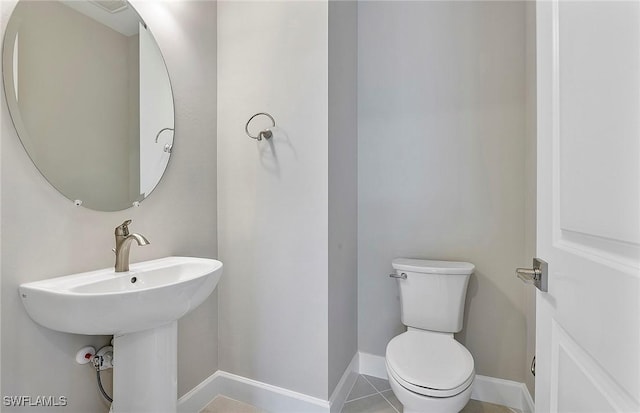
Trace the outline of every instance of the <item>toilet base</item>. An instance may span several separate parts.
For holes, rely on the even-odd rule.
[[[472,390],[472,383],[462,392],[452,397],[440,398],[429,397],[415,393],[403,387],[393,378],[391,374],[388,374],[389,383],[393,392],[402,405],[404,413],[458,413],[466,406],[470,399]]]

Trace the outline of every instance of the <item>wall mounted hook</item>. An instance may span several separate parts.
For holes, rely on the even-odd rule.
[[[269,114],[265,112],[260,112],[262,113],[257,113],[250,117],[245,126],[245,131],[248,136],[253,139],[260,141],[263,139],[269,139],[273,136],[273,132],[269,129],[261,130],[257,136],[252,136],[249,131],[249,125],[252,120],[259,115],[263,115],[268,117],[272,122],[272,127],[276,127],[276,123],[273,117]]]

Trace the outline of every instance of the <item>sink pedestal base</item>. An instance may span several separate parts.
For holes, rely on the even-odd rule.
[[[177,411],[177,320],[157,328],[122,335],[114,337],[113,401],[112,408],[113,413],[171,413]]]

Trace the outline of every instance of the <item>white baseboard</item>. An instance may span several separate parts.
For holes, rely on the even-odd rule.
[[[269,412],[296,413],[304,412],[315,413],[330,413],[329,401],[324,400],[254,380],[243,377],[219,370],[178,400],[178,413],[198,413],[203,409],[219,394],[254,406]]]
[[[368,353],[363,352],[359,352],[359,373],[379,378],[388,379],[387,374],[385,361],[384,357],[375,355]]]
[[[289,413],[340,413],[358,376],[359,358],[357,352],[346,369],[328,401],[254,380],[219,370],[210,376],[178,400],[178,413],[197,413],[206,407],[216,396],[221,395],[246,403],[250,404],[268,412]]]
[[[525,384],[518,382],[485,376],[480,375],[476,375],[473,385],[471,398],[475,400],[499,404],[522,411],[524,413],[534,413],[534,405],[533,400]],[[359,360],[360,374],[364,374],[384,379],[388,379],[386,371],[385,358],[381,356],[374,355],[367,353],[359,352]]]
[[[216,396],[221,395],[252,405],[268,412],[289,413],[339,413],[357,378],[358,370],[358,354],[356,354],[347,368],[328,401],[233,374],[219,370],[201,383],[178,400],[178,413],[198,413],[208,405]]]
[[[178,413],[197,413],[204,409],[216,396],[220,394],[220,388],[218,379],[220,371],[216,371],[213,375],[210,376],[184,395],[178,399]]]
[[[476,375],[473,385],[472,392],[472,399],[498,404],[517,409],[525,413],[534,413],[534,403],[526,385],[523,383],[480,375]]]
[[[348,396],[356,382],[359,370],[359,354],[356,353],[347,367],[332,394],[329,400],[330,404],[330,413],[340,413]]]

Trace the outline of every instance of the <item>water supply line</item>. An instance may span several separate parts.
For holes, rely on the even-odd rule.
[[[100,367],[96,368],[96,374],[98,387],[104,399],[111,403],[113,402],[113,400],[106,392],[103,387],[101,379],[101,372],[99,368]]]
[[[105,362],[105,358],[101,355],[97,354],[92,358],[92,364],[96,371],[96,375],[98,387],[102,396],[110,403],[114,402],[113,401],[112,397],[109,396],[104,389],[101,378],[101,371]]]

